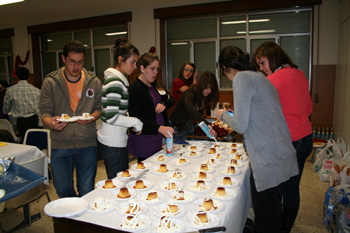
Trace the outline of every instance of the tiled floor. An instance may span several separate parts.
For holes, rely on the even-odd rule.
[[[328,232],[322,224],[322,218],[323,198],[329,183],[321,182],[319,176],[312,171],[312,162],[307,159],[300,187],[301,193],[301,204],[298,217],[293,228],[292,233],[324,233]],[[45,196],[38,200],[38,201],[31,204],[31,212],[33,213],[41,212],[42,218],[31,225],[32,226],[25,227],[17,231],[19,233],[42,233],[40,232],[50,233],[54,232],[52,219],[43,213],[43,208],[48,202]],[[0,214],[0,220],[4,229],[7,230],[23,219],[23,213],[22,208],[13,212]],[[99,160],[96,181],[102,180],[107,178],[103,162]],[[51,181],[50,180],[49,194],[52,201],[58,198],[56,194]]]

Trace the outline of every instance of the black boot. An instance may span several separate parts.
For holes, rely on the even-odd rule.
[[[297,208],[293,208],[283,207],[282,218],[282,233],[290,233],[296,218],[298,213],[298,209]]]

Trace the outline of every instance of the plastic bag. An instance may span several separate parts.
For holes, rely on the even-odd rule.
[[[347,150],[346,149],[346,144],[344,140],[340,137],[338,137],[337,142],[338,143],[336,143],[339,149],[340,149],[340,153],[343,155]]]
[[[333,153],[329,150],[330,149],[324,148],[316,154],[316,158],[312,168],[314,172],[317,172],[318,174],[324,165],[324,160],[326,160],[330,159],[333,155]],[[329,169],[327,169],[325,170],[330,170],[331,166]]]

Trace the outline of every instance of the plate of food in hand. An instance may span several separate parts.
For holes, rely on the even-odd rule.
[[[63,122],[74,122],[80,119],[80,117],[78,116],[72,116],[72,117],[67,114],[62,114],[60,118],[57,119],[58,121]]]

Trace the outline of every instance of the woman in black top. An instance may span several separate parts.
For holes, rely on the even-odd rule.
[[[185,140],[187,135],[193,133],[194,128],[193,119],[199,123],[203,121],[208,125],[210,129],[209,133],[215,137],[217,135],[209,123],[202,115],[204,109],[212,109],[216,106],[219,99],[219,93],[217,81],[215,76],[211,71],[207,71],[202,73],[198,80],[196,85],[194,85],[185,91],[181,96],[174,110],[171,115],[170,119],[171,123],[175,126],[175,139],[181,139]]]

